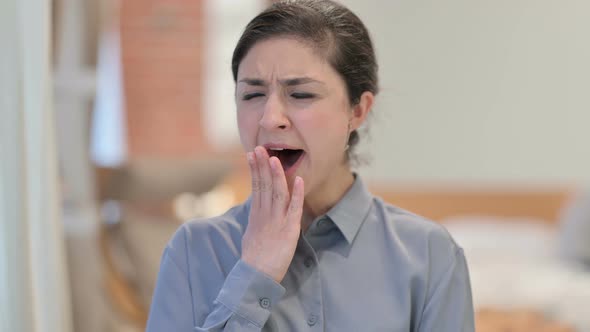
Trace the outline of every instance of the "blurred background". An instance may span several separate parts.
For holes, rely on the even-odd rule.
[[[237,134],[230,63],[233,48],[245,24],[271,0],[1,0],[0,5],[0,219],[0,331],[143,331],[163,247],[178,226],[190,218],[214,216],[243,201],[250,191],[248,173]],[[470,268],[478,331],[590,331],[590,66],[590,2],[580,0],[554,1],[411,1],[341,0],[362,18],[372,34],[380,66],[381,91],[359,148],[366,163],[358,170],[373,191],[391,203],[442,222],[465,250]]]

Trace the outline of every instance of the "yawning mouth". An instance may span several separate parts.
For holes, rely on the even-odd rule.
[[[274,156],[278,158],[286,174],[292,169],[296,168],[293,166],[297,166],[305,153],[304,150],[298,149],[274,148],[267,148],[268,153],[270,157]]]

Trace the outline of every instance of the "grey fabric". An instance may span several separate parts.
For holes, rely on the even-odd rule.
[[[193,221],[182,226],[169,243],[164,252],[146,331],[422,331],[453,332],[474,331],[473,309],[468,271],[463,252],[442,226],[384,202],[370,194],[358,176],[353,185],[337,205],[325,215],[318,217],[300,238],[288,273],[280,284],[240,260],[241,240],[248,220],[249,201],[216,218]]]

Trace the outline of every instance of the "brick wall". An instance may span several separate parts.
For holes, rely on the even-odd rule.
[[[128,133],[128,156],[130,160],[143,157],[178,158],[193,157],[208,150],[207,142],[201,129],[201,79],[203,51],[203,1],[195,0],[125,0],[120,2],[122,66],[123,71]]]

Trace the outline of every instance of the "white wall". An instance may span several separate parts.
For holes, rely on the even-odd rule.
[[[2,0],[0,4],[0,86],[0,331],[61,332],[72,331],[70,302],[60,205],[61,197],[59,190],[57,160],[50,66],[50,22],[51,5],[48,0]]]
[[[372,123],[370,150],[373,158],[372,165],[362,170],[369,179],[385,181],[455,181],[586,184],[590,182],[590,2],[583,0],[552,1],[548,0],[473,1],[463,0],[395,0],[391,1],[343,0],[345,4],[359,15],[369,27],[376,45],[380,66],[381,90]]]

